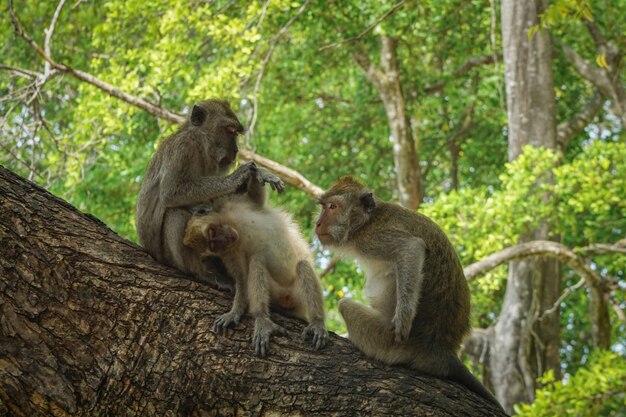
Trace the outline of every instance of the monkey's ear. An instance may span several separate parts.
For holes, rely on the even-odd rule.
[[[376,208],[376,204],[372,192],[368,192],[362,195],[361,194],[360,200],[363,207],[366,213],[368,214],[372,213],[375,208]]]
[[[196,105],[195,104],[192,110],[190,121],[191,119],[191,124],[194,126],[201,126],[204,122],[206,118],[207,113],[205,109],[200,106]]]

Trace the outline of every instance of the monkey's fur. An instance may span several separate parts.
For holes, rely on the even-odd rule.
[[[222,100],[207,100],[194,105],[188,120],[173,134],[163,141],[150,162],[141,185],[137,203],[136,224],[139,240],[144,248],[158,261],[202,278],[206,276],[206,267],[203,260],[191,249],[183,246],[182,242],[186,225],[191,216],[191,209],[198,205],[211,205],[214,199],[240,191],[246,191],[251,200],[262,205],[265,198],[264,183],[269,182],[273,188],[282,191],[283,185],[279,178],[256,167],[253,162],[242,165],[230,175],[226,175],[235,160],[238,150],[236,138],[244,129],[227,102]],[[232,286],[232,282],[225,280],[217,285]]]
[[[356,259],[366,274],[364,293],[368,298],[371,308],[347,299],[341,300],[339,308],[347,326],[349,339],[368,356],[389,364],[404,364],[429,374],[460,382],[474,392],[499,405],[497,401],[475,377],[464,366],[457,355],[462,341],[470,329],[470,300],[468,286],[458,257],[452,245],[442,230],[431,219],[397,205],[379,200],[363,185],[351,177],[341,177],[320,199],[321,213],[314,229],[322,244],[332,247],[339,253]]]
[[[302,334],[305,339],[311,337],[314,349],[325,347],[329,337],[324,325],[323,295],[320,282],[314,271],[309,247],[289,214],[270,206],[260,206],[238,196],[228,198],[213,211],[205,215],[196,215],[192,217],[186,229],[184,244],[202,256],[216,255],[221,258],[228,272],[235,280],[235,295],[231,310],[219,317],[214,324],[215,332],[224,332],[227,328],[238,324],[242,315],[248,310],[255,321],[253,337],[253,346],[257,355],[266,356],[271,334],[285,334],[285,329],[271,321],[269,310],[270,305],[309,323]]]

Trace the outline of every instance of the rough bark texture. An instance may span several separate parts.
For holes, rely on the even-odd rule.
[[[422,199],[421,177],[418,151],[407,113],[406,104],[400,79],[400,70],[397,58],[397,39],[381,34],[381,53],[380,68],[373,64],[364,53],[355,54],[354,58],[364,72],[367,79],[375,86],[384,105],[394,145],[393,150],[400,204],[410,209],[417,210]]]
[[[513,412],[513,404],[520,402],[532,402],[537,378],[551,368],[558,378],[560,374],[560,327],[559,310],[538,320],[554,303],[560,295],[560,272],[558,263],[554,260],[540,259],[526,259],[509,263],[509,276],[502,311],[495,326],[494,338],[490,354],[494,387],[498,398],[508,412]],[[529,39],[529,29],[538,24],[538,15],[546,8],[547,0],[503,0],[502,5],[502,25],[508,116],[509,160],[514,160],[521,154],[523,146],[530,145],[556,149],[556,127],[555,104],[551,63],[551,45],[549,35],[546,31],[538,31]],[[549,229],[544,225],[520,238],[520,243],[532,240],[546,240],[551,238]]]
[[[321,352],[312,351],[299,337],[304,323],[277,315],[272,318],[289,330],[289,337],[274,339],[269,357],[262,359],[253,355],[250,345],[251,320],[247,318],[228,336],[214,335],[210,330],[214,317],[230,308],[231,297],[155,262],[139,247],[121,238],[94,218],[79,212],[67,203],[0,167],[0,394],[0,415],[25,416],[54,415],[230,416],[235,415],[377,415],[482,416],[501,415],[496,408],[459,385],[367,360],[344,339],[333,335],[330,346]]]

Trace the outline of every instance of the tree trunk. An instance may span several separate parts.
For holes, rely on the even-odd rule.
[[[376,88],[383,102],[394,146],[393,151],[400,205],[414,210],[418,209],[422,198],[421,177],[418,151],[407,113],[406,104],[400,80],[400,70],[397,58],[397,38],[381,35],[381,63],[380,68],[376,67],[364,53],[355,54],[354,58],[363,70],[367,78]]]
[[[490,354],[494,387],[498,397],[507,412],[512,412],[514,403],[533,401],[537,377],[551,368],[558,379],[560,372],[560,324],[559,309],[544,317],[543,312],[551,308],[560,295],[560,269],[556,260],[542,259],[526,259],[509,263],[509,274],[503,307],[495,327],[493,344]],[[547,0],[503,0],[502,5],[502,18],[505,76],[507,94],[509,149],[509,160],[514,160],[521,154],[523,146],[530,145],[556,149],[556,121],[552,71],[550,38],[546,31],[537,31],[529,40],[529,29],[538,24],[538,15],[547,7]],[[553,237],[545,224],[520,238],[520,243],[532,240],[544,240]]]
[[[444,380],[428,377],[405,368],[385,366],[365,358],[345,339],[332,334],[330,347],[317,353],[300,339],[303,322],[274,314],[272,318],[289,330],[289,337],[273,339],[268,358],[256,358],[250,346],[252,319],[246,318],[229,336],[216,335],[210,331],[214,317],[230,308],[231,297],[155,262],[139,247],[117,236],[97,219],[79,212],[67,203],[0,167],[0,394],[0,415],[23,416],[51,415],[56,416],[139,415],[143,416],[318,415],[372,415],[499,416],[498,410],[463,387]]]

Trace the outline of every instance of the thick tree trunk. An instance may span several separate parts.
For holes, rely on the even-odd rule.
[[[382,34],[381,39],[381,53],[380,68],[376,67],[365,54],[355,54],[354,58],[363,70],[367,78],[376,88],[383,102],[394,145],[393,150],[400,204],[414,210],[418,209],[422,198],[421,177],[418,151],[407,113],[406,104],[400,80],[400,70],[397,58],[397,39]]]
[[[227,337],[210,332],[214,317],[230,308],[231,296],[192,280],[152,260],[141,248],[117,236],[99,221],[0,167],[0,385],[0,415],[23,416],[53,415],[58,416],[139,415],[143,416],[286,415],[377,415],[485,416],[501,415],[496,408],[457,384],[415,373],[409,369],[385,366],[365,358],[346,340],[333,334],[330,346],[317,353],[299,338],[304,323],[277,315],[272,318],[288,329],[290,336],[273,340],[269,357],[262,359],[254,356],[250,346],[251,320],[247,318]]]
[[[558,378],[560,374],[560,321],[558,308],[550,315],[542,315],[545,311],[551,308],[560,295],[560,269],[556,260],[542,259],[527,259],[509,263],[509,277],[502,311],[495,326],[493,343],[490,352],[493,380],[497,395],[506,410],[512,413],[514,404],[520,402],[533,402],[537,377],[552,369]],[[521,154],[523,146],[530,145],[556,149],[556,126],[555,103],[551,63],[551,47],[549,34],[544,31],[537,31],[529,40],[529,29],[538,24],[538,15],[547,6],[547,0],[503,0],[502,5],[502,23],[509,134],[509,160],[514,160]],[[519,239],[521,243],[533,240],[546,240],[552,237],[547,225],[543,225]]]

